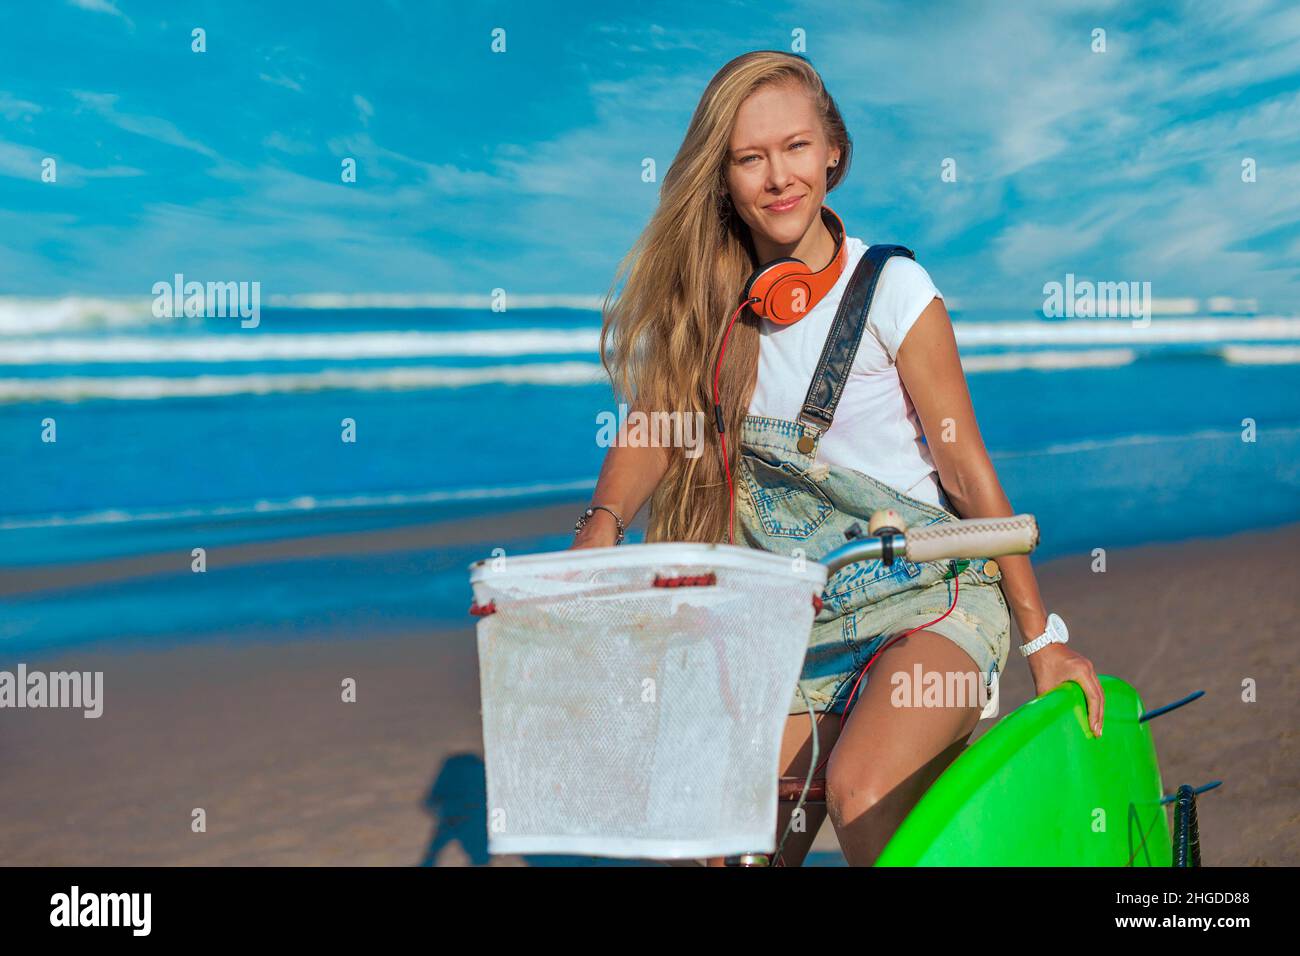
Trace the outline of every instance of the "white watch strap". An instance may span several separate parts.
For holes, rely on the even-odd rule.
[[[1051,643],[1068,643],[1068,631],[1064,622],[1057,614],[1052,613],[1048,616],[1046,628],[1043,634],[1031,641],[1022,645],[1020,649],[1022,655],[1026,657]]]

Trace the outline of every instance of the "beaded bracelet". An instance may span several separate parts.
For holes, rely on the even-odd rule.
[[[611,509],[605,506],[599,505],[593,505],[588,507],[575,524],[575,534],[583,529],[588,520],[591,518],[596,510],[602,510],[607,512],[613,517],[616,522],[617,528],[617,538],[615,544],[621,544],[625,536],[625,530],[623,522],[620,516]]]

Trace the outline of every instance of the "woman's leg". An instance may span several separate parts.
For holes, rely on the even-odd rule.
[[[805,713],[788,716],[783,735],[779,764],[782,776],[806,778],[812,753],[812,723]],[[826,811],[823,803],[811,804],[804,802],[804,825],[792,831],[783,849],[780,862],[773,860],[773,865],[800,866],[807,854],[818,831],[826,818]],[[827,758],[839,734],[841,717],[837,714],[818,714],[819,746],[818,763],[823,766],[824,773]],[[795,806],[794,802],[780,802],[778,806],[777,826],[775,839],[778,844]],[[708,866],[724,866],[722,857],[707,860]]]
[[[805,713],[788,716],[782,741],[780,763],[782,776],[798,778],[801,782],[806,779],[812,754],[812,723]],[[773,859],[773,865],[801,866],[827,815],[824,803],[805,803],[802,809],[803,823],[792,830],[782,850],[780,860]],[[840,733],[840,714],[817,714],[819,747],[818,762],[826,773],[827,759]],[[778,845],[796,804],[792,801],[778,803],[776,839]]]
[[[938,672],[946,699],[949,687],[977,688],[981,675],[968,654],[950,640],[937,633],[922,630],[893,644],[876,659],[850,710],[827,768],[827,807],[847,861],[851,866],[871,866],[910,810],[939,775],[963,749],[983,710],[977,700],[941,700],[941,706],[924,706],[919,702],[921,688],[915,688],[917,700],[895,699],[901,688],[893,679],[896,673],[909,684],[915,684],[915,665],[920,664],[923,675]]]

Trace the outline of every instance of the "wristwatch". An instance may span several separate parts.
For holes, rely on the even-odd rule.
[[[1068,631],[1064,622],[1056,613],[1050,613],[1047,620],[1046,628],[1043,634],[1028,643],[1021,645],[1020,652],[1026,657],[1051,643],[1068,643]]]

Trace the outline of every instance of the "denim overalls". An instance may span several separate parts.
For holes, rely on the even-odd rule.
[[[864,330],[874,288],[884,264],[891,255],[913,255],[901,246],[873,246],[864,254],[844,294],[797,422],[751,415],[743,421],[736,517],[746,544],[769,551],[801,556],[814,561],[846,541],[845,530],[856,521],[865,533],[870,515],[878,509],[896,509],[911,529],[958,518],[951,512],[911,497],[859,471],[815,461],[820,438],[830,425]],[[878,560],[848,565],[830,577],[822,596],[823,606],[815,618],[799,683],[815,711],[841,713],[860,669],[887,638],[943,616],[953,600],[948,562],[915,563],[898,557],[888,569]],[[989,689],[995,674],[1005,667],[1010,648],[1010,622],[996,562],[975,558],[961,574],[958,604],[946,618],[928,628],[953,640],[973,659]],[[807,706],[796,690],[789,714],[807,713]]]

